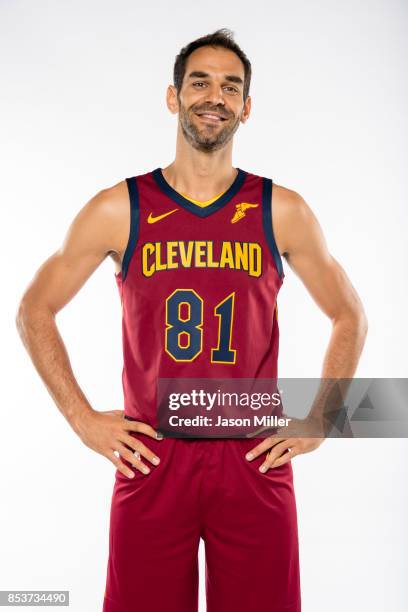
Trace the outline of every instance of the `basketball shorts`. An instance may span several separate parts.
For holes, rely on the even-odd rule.
[[[297,515],[291,461],[262,473],[258,469],[267,453],[249,462],[245,458],[246,453],[263,439],[185,439],[165,438],[159,441],[138,432],[131,432],[161,459],[157,467],[141,457],[151,470],[146,476],[134,467],[135,477],[130,479],[117,470],[111,504],[108,566],[103,612],[198,612],[198,549],[201,537],[204,542],[206,610],[210,612],[252,612],[259,609],[265,612],[301,612],[301,606]]]

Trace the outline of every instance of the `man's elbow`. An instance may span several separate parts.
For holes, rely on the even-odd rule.
[[[366,315],[364,311],[360,313],[356,319],[354,331],[354,335],[357,343],[359,343],[362,349],[365,344],[368,331],[368,320]]]
[[[368,330],[368,318],[363,305],[359,299],[354,310],[355,325],[360,335],[364,338],[367,336]]]
[[[15,316],[15,322],[18,333],[24,344],[31,331],[35,331],[38,326],[45,318],[49,318],[53,316],[49,309],[42,304],[40,304],[30,296],[30,292],[26,292],[23,296],[18,304]]]
[[[359,337],[364,341],[368,333],[368,318],[363,305],[360,303],[351,308],[346,309],[336,317],[334,319],[333,323],[339,323],[347,327],[354,335]]]
[[[30,319],[30,314],[31,310],[28,299],[23,296],[20,301],[18,305],[15,317],[15,322],[18,333],[20,337],[23,341],[27,333],[28,323]]]
[[[361,332],[365,339],[368,333],[368,318],[363,308],[362,314],[360,316],[360,320],[359,318]]]

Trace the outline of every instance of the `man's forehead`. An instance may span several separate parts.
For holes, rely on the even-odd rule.
[[[197,78],[197,73],[201,73],[201,78],[204,78],[204,74],[222,77],[228,75],[240,77],[243,81],[244,75],[244,67],[239,57],[233,52],[227,49],[221,48],[213,48],[208,46],[202,47],[192,52],[187,61],[186,67],[185,78]]]

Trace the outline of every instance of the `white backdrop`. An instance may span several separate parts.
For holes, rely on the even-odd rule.
[[[402,0],[286,1],[165,2],[47,1],[2,1],[0,5],[0,41],[2,62],[1,129],[1,189],[4,259],[1,308],[2,372],[0,551],[0,589],[70,589],[73,612],[100,612],[102,603],[108,550],[108,519],[115,470],[112,464],[83,445],[59,413],[35,371],[17,335],[14,319],[20,296],[40,263],[58,248],[73,217],[94,193],[129,176],[167,165],[174,158],[176,118],[167,111],[164,98],[176,54],[188,41],[221,27],[231,28],[253,64],[252,116],[235,136],[234,165],[272,179],[301,193],[318,217],[333,255],[340,261],[363,300],[369,320],[369,334],[356,376],[367,377],[407,377],[407,245],[406,241],[407,147],[407,4]],[[317,451],[293,459],[299,523],[303,612],[403,611],[407,609],[407,439],[355,440],[327,440]],[[96,409],[122,408],[120,304],[111,261],[106,261],[57,319],[80,384]],[[285,263],[286,278],[278,298],[281,336],[279,371],[281,377],[319,377],[331,325]],[[203,550],[200,546],[200,611],[205,611]]]

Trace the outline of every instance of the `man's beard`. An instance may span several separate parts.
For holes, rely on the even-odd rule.
[[[189,114],[179,99],[179,120],[183,134],[189,144],[190,144],[197,150],[208,153],[222,148],[232,137],[239,125],[240,121],[240,117],[235,118],[232,122],[230,117],[226,118],[225,124],[221,129],[217,128],[213,130],[209,127],[204,126],[200,129],[190,118]],[[217,108],[209,109],[192,108],[190,113],[201,112],[220,112],[224,117],[225,111]]]

